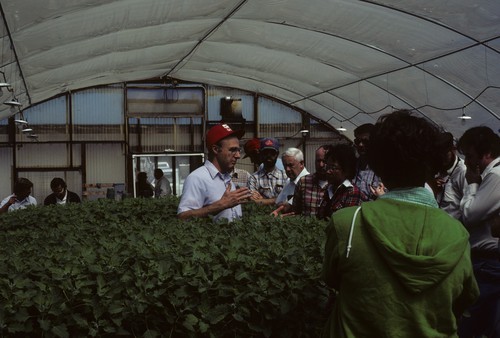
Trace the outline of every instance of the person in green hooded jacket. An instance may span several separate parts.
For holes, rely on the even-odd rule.
[[[369,165],[382,180],[389,191],[374,201],[364,203],[359,207],[344,208],[334,213],[326,230],[327,238],[323,268],[323,279],[337,294],[323,333],[323,337],[405,337],[457,337],[457,322],[465,309],[475,301],[479,293],[472,269],[468,233],[461,223],[440,210],[431,192],[424,188],[426,179],[433,176],[438,168],[439,158],[434,146],[439,130],[423,118],[417,117],[406,111],[398,111],[381,117],[371,135],[368,156]]]

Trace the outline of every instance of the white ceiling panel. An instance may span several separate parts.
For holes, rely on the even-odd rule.
[[[342,125],[348,129],[346,136],[352,136],[352,128],[363,123],[375,121],[382,114],[398,108],[414,109],[459,137],[469,127],[482,124],[500,130],[500,2],[488,0],[469,1],[391,0],[366,1],[344,0],[215,0],[86,0],[0,0],[2,15],[0,26],[2,50],[0,64],[0,80],[11,83],[11,93],[25,108],[67,91],[111,83],[174,79],[236,88],[272,97],[303,110],[334,127]],[[465,123],[456,117],[464,111],[473,117]],[[0,120],[10,115],[6,106],[0,105]]]

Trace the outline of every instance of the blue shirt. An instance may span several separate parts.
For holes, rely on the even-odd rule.
[[[220,200],[226,190],[227,183],[231,185],[231,191],[236,190],[235,185],[231,182],[231,173],[222,174],[217,169],[210,161],[206,161],[204,165],[191,172],[186,178],[184,184],[180,202],[178,208],[178,214],[186,211],[199,209],[212,204]],[[241,204],[224,210],[214,216],[214,221],[224,218],[231,221],[242,217],[242,213]]]

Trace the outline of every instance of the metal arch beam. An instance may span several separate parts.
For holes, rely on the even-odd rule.
[[[28,99],[29,105],[31,105],[31,97],[30,95],[22,68],[20,64],[18,54],[12,38],[12,35],[6,19],[5,13],[1,1],[0,4],[0,11],[4,26],[8,35],[10,43],[19,72],[23,85],[25,89],[24,93],[25,93]],[[2,67],[5,65],[1,65]]]
[[[207,38],[221,26],[239,10],[248,0],[241,0],[241,2],[234,8],[219,22],[206,33],[195,45],[186,55],[182,58],[166,73],[160,76],[160,80],[165,77],[169,77],[178,67],[196,51],[201,44],[207,40]]]
[[[483,42],[476,43],[470,46],[465,47],[442,55],[425,60],[417,64],[409,64],[403,60],[400,61],[407,63],[409,66],[402,67],[367,77],[336,87],[327,89],[321,92],[310,95],[299,100],[293,102],[292,104],[304,100],[310,99],[315,96],[319,95],[338,89],[358,83],[365,81],[373,85],[378,87],[387,93],[392,94],[393,93],[386,89],[376,85],[369,80],[384,75],[388,75],[395,72],[414,67],[418,69],[451,87],[478,104],[489,113],[496,118],[500,120],[500,117],[490,109],[482,104],[481,102],[477,101],[475,97],[472,96],[460,88],[439,76],[428,71],[424,67],[418,66],[426,63],[444,57],[455,54],[462,51],[481,45],[486,46],[485,43],[496,39],[499,37],[495,37],[487,40]],[[397,97],[396,95],[393,96]]]

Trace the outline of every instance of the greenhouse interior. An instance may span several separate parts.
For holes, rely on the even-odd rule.
[[[198,0],[52,1],[0,0],[1,18],[0,103],[0,168],[3,179],[0,183],[0,195],[10,195],[15,178],[26,177],[34,183],[33,196],[39,200],[50,193],[49,181],[54,177],[63,177],[70,189],[86,200],[132,194],[136,171],[146,171],[151,178],[154,168],[161,167],[171,181],[174,195],[180,195],[184,178],[205,160],[204,138],[208,128],[221,121],[246,132],[241,142],[257,137],[275,137],[281,142],[281,149],[296,147],[304,151],[306,167],[314,168],[314,150],[321,144],[352,143],[354,129],[359,125],[376,122],[379,117],[398,109],[407,109],[452,133],[456,140],[468,129],[475,126],[487,126],[500,133],[500,3],[495,1],[346,1],[292,0],[288,1],[234,0],[202,1]],[[239,161],[237,166],[250,171],[255,169],[248,158]]]

